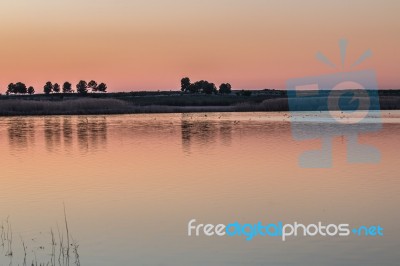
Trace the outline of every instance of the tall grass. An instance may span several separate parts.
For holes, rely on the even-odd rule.
[[[147,113],[171,113],[194,112],[238,112],[261,111],[289,111],[288,99],[286,97],[266,99],[260,102],[250,98],[232,103],[230,97],[226,98],[228,102],[224,102],[224,97],[216,97],[219,101],[213,100],[205,105],[198,105],[199,101],[194,105],[190,105],[192,101],[187,102],[187,105],[182,105],[182,101],[177,104],[173,102],[167,104],[163,101],[157,101],[153,104],[146,102],[139,101],[135,102],[109,98],[85,98],[69,99],[61,101],[53,101],[43,100],[39,101],[33,100],[29,100],[9,99],[0,101],[0,116],[39,115],[69,115],[112,114]],[[400,96],[380,96],[380,109],[387,110],[400,109]],[[320,97],[313,97],[306,100],[302,99],[298,99],[291,102],[306,110],[311,106],[322,106],[326,105],[326,98]],[[159,104],[164,102],[166,104]],[[209,105],[212,103],[216,105]]]
[[[114,99],[82,99],[59,101],[36,101],[12,99],[10,100],[6,100],[0,101],[0,115],[33,115],[62,114],[103,114],[122,113],[129,110],[130,106],[129,104],[123,101]]]
[[[40,243],[33,239],[31,241],[25,242],[22,236],[20,236],[21,242],[21,248],[16,247],[13,245],[13,233],[11,225],[8,218],[0,224],[0,251],[2,251],[3,255],[9,257],[10,261],[9,265],[13,265],[12,261],[16,259],[20,259],[23,261],[20,265],[31,265],[40,266],[44,265],[59,266],[75,265],[80,266],[80,258],[78,250],[79,245],[73,239],[70,233],[65,207],[64,205],[65,238],[68,240],[65,246],[64,241],[64,232],[59,230],[58,231],[59,238],[57,242],[53,229],[50,229],[50,254],[44,250],[47,250],[46,244]],[[46,252],[43,256],[41,259],[37,257],[37,250]],[[23,258],[15,258],[18,254],[22,254]],[[74,262],[70,263],[71,256],[75,258]],[[29,253],[34,255],[32,256],[28,258]],[[15,247],[17,252],[13,252]],[[58,251],[55,247],[59,246]],[[69,242],[71,238],[73,242]],[[50,257],[47,260],[46,257]],[[49,243],[47,240],[46,243]],[[27,264],[28,260],[29,264]]]

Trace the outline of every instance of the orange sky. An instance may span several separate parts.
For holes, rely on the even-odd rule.
[[[370,68],[377,70],[379,88],[400,88],[400,48],[400,1],[344,0],[327,1],[309,0],[304,1],[272,0],[177,0],[173,1],[153,0],[59,0],[55,1],[39,0],[2,1],[0,5],[0,92],[4,92],[8,83],[20,81],[35,86],[38,93],[46,81],[62,83],[68,81],[75,83],[80,79],[93,80],[107,83],[110,91],[152,90],[159,89],[177,89],[181,78],[188,75],[192,80],[205,79],[217,83],[230,82],[234,88],[285,88],[285,81],[289,78],[331,73],[340,70],[330,68],[315,59],[316,52],[321,51],[335,63],[340,66],[339,38],[347,38],[349,42],[347,62],[351,65],[366,49],[371,49],[374,55],[354,70]]]

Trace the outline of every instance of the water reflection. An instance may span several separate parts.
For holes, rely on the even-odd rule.
[[[182,147],[185,152],[190,152],[191,146],[193,145],[197,145],[201,147],[208,147],[212,146],[217,143],[218,139],[223,145],[231,145],[232,133],[234,126],[235,121],[223,120],[208,120],[207,117],[201,118],[195,117],[188,115],[183,114],[182,117],[181,125]]]
[[[77,130],[78,146],[81,151],[88,151],[92,149],[96,150],[97,149],[105,146],[107,138],[107,121],[106,117],[99,118],[95,118],[79,117],[77,123]]]
[[[45,118],[44,119],[44,134],[46,149],[49,151],[53,151],[61,146],[61,121],[59,117],[47,117]]]
[[[77,144],[79,150],[86,152],[105,147],[107,139],[107,119],[104,117],[57,117],[31,118],[24,118],[12,118],[7,121],[9,146],[12,150],[29,149],[35,142],[36,137],[44,139],[44,143],[40,141],[48,152],[57,152],[63,149],[70,152],[74,146],[75,135]]]
[[[321,147],[304,151],[299,157],[299,164],[305,168],[327,168],[332,167],[332,159],[333,139],[340,136],[342,143],[347,142],[347,161],[350,163],[379,163],[381,155],[379,150],[367,143],[363,144],[359,142],[359,135],[365,133],[381,131],[382,125],[379,120],[374,123],[357,123],[353,124],[339,123],[314,123],[292,122],[291,125],[292,133],[294,138],[299,141],[317,139],[321,139]]]
[[[71,117],[64,117],[63,120],[63,130],[64,146],[68,149],[70,149],[72,147],[73,139],[73,122]]]
[[[383,157],[381,164],[347,164],[347,139],[339,135],[332,142],[333,167],[329,169],[305,169],[298,166],[298,157],[303,151],[321,148],[320,139],[300,141],[293,139],[292,126],[285,114],[239,114],[149,115],[93,116],[72,116],[0,119],[0,137],[4,136],[0,160],[5,167],[1,176],[0,212],[12,218],[14,235],[22,238],[30,245],[28,256],[32,257],[33,235],[43,230],[43,238],[51,242],[50,229],[54,220],[64,217],[59,207],[64,201],[68,206],[68,220],[81,245],[85,265],[131,265],[132,261],[148,265],[207,265],[214,260],[219,265],[232,265],[232,261],[249,266],[265,264],[309,266],[312,257],[316,265],[335,265],[337,255],[347,265],[391,265],[399,260],[398,249],[400,236],[398,206],[399,198],[398,157],[400,122],[385,124],[382,132],[360,137],[360,143],[367,143],[379,147]],[[282,243],[271,238],[255,238],[250,244],[241,238],[233,239],[189,238],[184,235],[182,228],[194,216],[200,222],[256,222],[260,219],[291,222],[300,219],[304,222],[332,221],[369,225],[380,224],[394,233],[379,239],[362,239],[350,237],[345,240],[301,237]],[[23,251],[20,241],[14,245],[13,266],[23,262]],[[312,122],[304,130],[320,134]],[[0,265],[9,265],[9,256],[0,257]],[[164,218],[163,227],[156,226],[161,214]],[[337,133],[337,128],[327,126],[326,130]],[[41,250],[49,258],[50,249]],[[71,161],[80,163],[71,168]],[[361,263],[355,256],[365,258]]]
[[[230,146],[232,142],[232,136],[233,126],[233,122],[231,121],[221,121],[220,123],[219,132],[221,141],[223,145]]]
[[[11,148],[20,149],[26,149],[34,144],[35,138],[35,121],[31,118],[13,118],[9,120],[8,127],[8,137]]]

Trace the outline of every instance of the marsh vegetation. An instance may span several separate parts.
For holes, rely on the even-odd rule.
[[[80,258],[78,250],[79,246],[77,242],[72,236],[69,229],[66,210],[64,205],[64,224],[61,226],[56,225],[56,231],[52,228],[46,233],[40,233],[40,237],[28,238],[24,238],[22,234],[16,235],[13,231],[9,216],[3,221],[0,223],[0,252],[9,259],[8,265],[13,265],[52,266],[65,266],[73,265],[80,266]]]
[[[240,90],[232,91],[229,83],[221,84],[219,92],[208,94],[203,91],[211,88],[215,91],[215,85],[204,81],[193,83],[185,80],[181,91],[146,91],[111,93],[59,93],[28,95],[0,95],[0,116],[37,115],[62,115],[109,114],[156,113],[214,112],[239,112],[262,111],[289,111],[289,98],[287,91],[266,89],[257,91]],[[391,110],[400,109],[400,90],[389,90],[387,91],[379,91],[379,98],[380,106],[374,107],[383,110]],[[316,95],[315,97],[301,98],[290,101],[301,106],[305,110],[319,110],[317,106],[326,107],[327,95]],[[99,87],[93,82],[89,82],[91,87]],[[348,101],[353,101],[352,97],[348,97]],[[85,88],[90,85],[80,84]]]

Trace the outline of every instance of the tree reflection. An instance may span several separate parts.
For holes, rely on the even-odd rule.
[[[230,146],[232,141],[232,134],[234,121],[221,121],[219,124],[219,133],[221,142],[223,145]]]
[[[95,118],[79,117],[77,124],[77,134],[79,149],[82,151],[87,151],[91,149],[97,149],[102,146],[106,144],[107,138],[107,122],[106,117],[99,118]]]
[[[218,138],[223,145],[229,145],[231,144],[233,125],[234,122],[230,121],[217,120],[213,118],[208,119],[206,115],[203,117],[195,116],[188,114],[182,114],[181,127],[182,147],[185,152],[190,152],[192,145],[197,145],[201,147],[210,147],[216,144],[218,140]]]
[[[45,117],[44,120],[44,132],[45,142],[46,148],[50,151],[52,151],[56,148],[60,147],[61,143],[61,131],[62,133],[61,126],[61,121],[59,117]]]
[[[64,117],[63,120],[63,130],[64,146],[69,149],[70,148],[72,147],[73,141],[73,125],[72,118],[70,117]]]
[[[73,141],[77,142],[78,149],[84,151],[95,150],[105,145],[107,140],[107,121],[105,117],[67,117],[50,116],[42,118],[26,118],[21,117],[8,119],[7,123],[8,129],[7,128],[9,144],[11,149],[27,149],[34,144],[36,135],[41,137],[44,141],[37,143],[38,148],[41,146],[50,152],[60,151],[63,149],[71,151],[76,145]]]
[[[11,148],[21,149],[25,149],[31,145],[33,145],[35,140],[35,123],[33,118],[13,118],[9,120],[8,127],[8,137]]]

